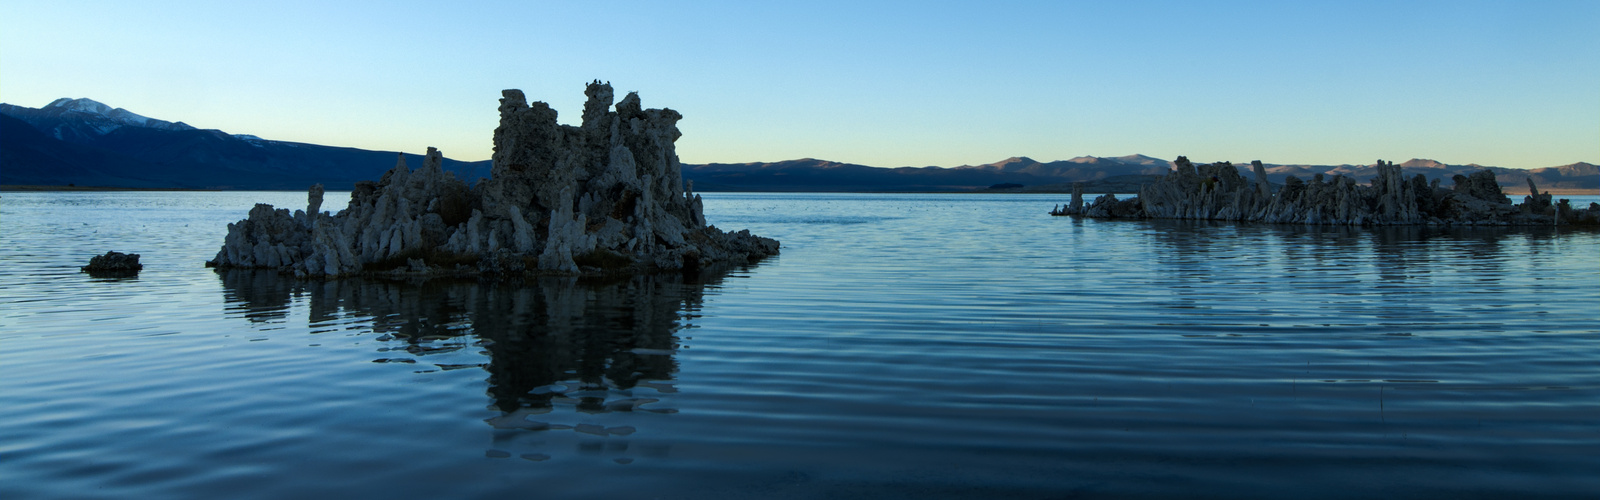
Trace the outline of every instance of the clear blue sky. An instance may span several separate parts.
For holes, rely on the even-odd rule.
[[[677,151],[684,162],[749,162],[811,157],[878,166],[982,164],[1018,155],[1047,160],[1142,153],[1163,158],[1329,164],[1422,158],[1527,169],[1600,159],[1600,2],[1339,1],[1203,2],[618,2],[97,2],[0,0],[0,101],[37,108],[58,97],[87,97],[148,116],[281,140],[414,152],[436,145],[453,159],[487,159],[500,89],[518,88],[558,109],[565,124],[578,120],[586,81],[608,79],[620,93],[637,89],[647,107],[672,107],[685,115]]]

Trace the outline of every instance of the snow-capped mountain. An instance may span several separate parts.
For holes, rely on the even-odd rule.
[[[37,109],[0,103],[0,184],[45,185],[82,185],[124,187],[171,187],[237,189],[301,189],[319,182],[331,189],[350,189],[356,181],[376,179],[396,163],[396,153],[270,140],[247,134],[233,134],[152,118],[85,98],[63,98]],[[444,167],[464,179],[473,180],[488,175],[488,162],[462,162],[446,159]],[[421,166],[421,157],[407,154],[411,167]]]
[[[143,116],[121,108],[115,108],[88,98],[60,98],[43,107],[36,109],[0,103],[0,113],[4,113],[27,122],[46,134],[60,140],[83,143],[104,136],[124,127],[135,127],[174,131],[196,129],[190,125],[180,122],[170,122]]]

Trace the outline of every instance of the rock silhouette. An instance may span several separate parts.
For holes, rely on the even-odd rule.
[[[1292,176],[1274,193],[1260,162],[1253,162],[1255,181],[1247,181],[1229,161],[1195,166],[1185,156],[1177,159],[1172,172],[1143,187],[1138,197],[1122,199],[1107,193],[1085,206],[1076,191],[1071,204],[1052,210],[1051,214],[1104,218],[1145,218],[1240,221],[1318,225],[1600,225],[1600,205],[1592,203],[1587,208],[1574,208],[1565,200],[1553,204],[1550,193],[1540,193],[1530,178],[1530,196],[1515,206],[1502,191],[1492,171],[1481,170],[1468,175],[1455,175],[1453,188],[1440,188],[1438,179],[1430,182],[1421,174],[1407,179],[1393,162],[1378,161],[1378,173],[1367,186],[1359,184],[1349,177],[1336,176],[1329,180],[1319,173],[1308,183]]]
[[[86,272],[92,275],[99,274],[137,274],[143,267],[139,260],[140,254],[126,254],[113,251],[109,251],[105,254],[91,257],[89,264],[80,268],[81,272]]]
[[[245,220],[230,225],[224,245],[209,265],[222,268],[268,268],[305,277],[338,277],[365,273],[428,274],[602,274],[693,270],[712,262],[745,263],[778,253],[779,242],[745,232],[725,232],[706,224],[701,198],[684,185],[674,143],[682,134],[675,125],[682,115],[670,109],[644,109],[633,92],[614,105],[611,85],[597,81],[588,84],[582,126],[558,125],[556,111],[543,102],[528,103],[520,90],[505,90],[500,101],[500,125],[495,129],[492,176],[471,186],[441,168],[442,154],[430,147],[421,168],[410,170],[403,159],[377,182],[357,182],[347,208],[333,215],[321,212],[322,186],[311,187],[307,210],[293,212],[258,203]]]

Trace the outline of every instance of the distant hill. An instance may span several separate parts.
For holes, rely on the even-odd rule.
[[[395,165],[397,153],[268,140],[249,135],[233,135],[217,130],[198,129],[184,123],[154,119],[87,99],[60,99],[38,109],[0,103],[0,185],[60,185],[228,189],[303,189],[318,182],[333,190],[348,190],[358,180],[375,180]],[[469,181],[488,176],[489,162],[444,161],[444,167]],[[407,162],[420,167],[421,155],[407,154]]]
[[[60,99],[38,109],[0,103],[0,185],[66,185],[119,187],[300,190],[318,182],[333,190],[348,190],[359,180],[375,180],[396,163],[396,153],[270,140],[250,135],[226,133],[148,117],[88,99]],[[1139,185],[1171,170],[1171,161],[1138,154],[1118,157],[1085,156],[1046,163],[1022,156],[981,165],[882,168],[809,158],[776,162],[683,164],[683,175],[700,191],[861,192],[984,191],[995,185],[1021,184],[1005,192],[1069,192],[1073,182],[1085,182],[1087,192],[1136,192]],[[1600,176],[1594,164],[1581,163],[1531,170],[1448,164],[1416,158],[1401,164],[1407,176],[1421,173],[1449,185],[1451,176],[1486,168],[1495,171],[1502,185],[1519,194],[1530,177],[1542,188],[1600,189]],[[1316,174],[1350,176],[1363,183],[1377,173],[1375,165],[1317,165],[1265,164],[1269,180],[1280,184],[1290,174],[1307,180]],[[466,162],[445,159],[444,167],[469,183],[490,174],[490,161]],[[1253,177],[1248,161],[1235,163],[1247,178]],[[408,164],[421,166],[420,155],[406,154]]]
[[[696,191],[720,191],[737,190],[802,192],[807,191],[836,192],[863,191],[962,191],[984,189],[997,184],[1021,184],[1025,186],[1067,183],[1079,180],[1094,180],[1129,175],[1156,175],[1170,170],[1170,162],[1140,155],[1115,158],[1080,157],[1069,160],[1044,163],[1025,157],[1015,157],[984,165],[966,165],[952,168],[930,167],[880,168],[808,158],[777,162],[726,164],[684,165],[684,177],[694,182]]]
[[[810,191],[833,192],[868,191],[957,191],[986,190],[998,184],[1020,184],[1024,187],[1001,190],[1008,192],[1069,192],[1073,182],[1085,182],[1086,193],[1137,192],[1139,185],[1171,170],[1171,162],[1141,154],[1110,158],[1086,156],[1061,161],[1041,162],[1025,157],[1014,157],[984,165],[967,165],[951,168],[927,167],[880,168],[815,159],[760,163],[684,165],[684,177],[695,182],[696,191]],[[1421,174],[1450,187],[1452,175],[1464,175],[1486,168],[1495,172],[1501,184],[1515,194],[1523,191],[1530,176],[1540,188],[1600,189],[1600,173],[1593,164],[1583,163],[1529,170],[1470,165],[1448,165],[1431,160],[1414,159],[1400,164],[1407,176]],[[1365,165],[1293,165],[1263,164],[1270,182],[1281,185],[1290,174],[1308,181],[1316,174],[1349,176],[1360,182],[1368,182],[1376,173],[1376,163]],[[1234,163],[1247,179],[1255,176],[1248,161]]]

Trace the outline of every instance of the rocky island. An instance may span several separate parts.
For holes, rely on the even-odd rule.
[[[92,275],[105,275],[109,276],[124,275],[130,276],[135,275],[144,268],[140,261],[140,254],[127,254],[113,251],[109,251],[105,254],[91,257],[89,264],[80,268],[81,272],[88,273]]]
[[[347,208],[333,215],[321,211],[323,186],[312,186],[306,210],[293,212],[258,203],[243,221],[229,225],[224,245],[208,267],[270,269],[307,278],[378,274],[478,275],[483,274],[595,274],[693,271],[712,263],[746,263],[779,253],[779,241],[742,232],[725,232],[706,223],[701,198],[684,185],[674,143],[681,135],[675,123],[683,116],[671,109],[644,109],[636,92],[615,103],[611,85],[597,81],[588,84],[581,126],[559,125],[556,111],[543,101],[529,104],[520,90],[504,90],[499,106],[500,120],[495,132],[491,176],[470,186],[441,168],[442,154],[430,147],[420,169],[410,170],[403,159],[379,180],[357,182]]]
[[[1541,193],[1530,178],[1530,193],[1521,204],[1514,204],[1502,191],[1492,171],[1481,170],[1468,175],[1454,175],[1452,188],[1441,187],[1439,178],[1430,182],[1421,173],[1409,179],[1391,162],[1378,161],[1378,175],[1364,186],[1347,177],[1337,176],[1327,180],[1319,173],[1308,183],[1290,175],[1276,191],[1268,181],[1261,161],[1252,162],[1255,180],[1247,181],[1230,161],[1197,166],[1181,155],[1174,163],[1174,170],[1141,188],[1139,196],[1120,200],[1111,194],[1102,195],[1085,206],[1081,189],[1075,189],[1070,204],[1052,209],[1051,215],[1103,218],[1215,220],[1320,225],[1600,225],[1600,204],[1591,203],[1588,207],[1574,209],[1566,199],[1554,204],[1550,193]]]

